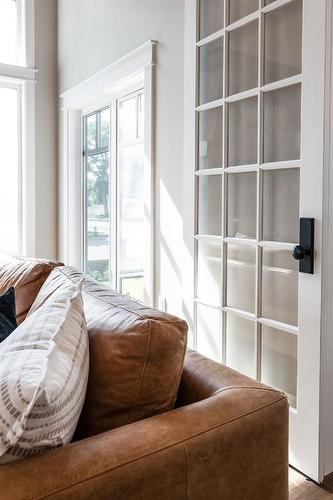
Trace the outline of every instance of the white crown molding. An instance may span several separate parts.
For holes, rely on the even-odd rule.
[[[155,48],[158,42],[149,40],[126,55],[94,74],[60,95],[62,102],[62,109],[67,109],[78,110],[88,103],[90,99],[94,98],[98,95],[112,93],[114,86],[118,86],[121,81],[140,72],[145,68],[156,64],[156,53]]]

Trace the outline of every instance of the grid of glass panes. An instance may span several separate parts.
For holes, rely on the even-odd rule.
[[[85,232],[84,256],[86,272],[97,280],[111,285],[110,266],[110,200],[109,195],[110,175],[109,148],[110,126],[110,107],[92,113],[84,117],[84,194]]]
[[[197,46],[197,116],[196,215],[196,344],[199,351],[244,373],[288,392],[292,406],[296,407],[297,390],[298,280],[298,265],[290,253],[298,239],[301,105],[302,27],[302,0],[197,0],[198,27]]]

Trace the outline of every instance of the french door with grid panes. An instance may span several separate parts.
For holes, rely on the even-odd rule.
[[[320,232],[322,185],[322,144],[323,98],[322,94],[323,68],[320,54],[324,49],[322,35],[315,36],[325,25],[325,0],[197,0],[193,5],[197,25],[196,60],[195,276],[195,343],[197,349],[208,356],[241,372],[285,391],[290,401],[290,463],[318,481],[320,475],[318,462],[319,436],[318,420],[319,404],[320,284]],[[300,241],[300,217],[315,218],[316,230],[315,243],[316,253],[314,274],[299,273],[299,263],[291,254]]]

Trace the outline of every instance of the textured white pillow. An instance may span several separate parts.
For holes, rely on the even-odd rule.
[[[81,296],[81,287],[74,286],[60,294],[56,294],[53,299],[34,311],[0,346],[0,464],[19,458],[39,454],[51,448],[63,446],[71,441],[78,421],[85,398],[89,365],[89,343]]]

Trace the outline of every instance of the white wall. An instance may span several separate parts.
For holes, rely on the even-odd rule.
[[[36,114],[36,147],[35,154],[36,161],[35,165],[36,171],[36,228],[36,257],[57,258],[57,130],[57,4],[57,0],[35,0],[35,64],[38,70],[35,92]]]
[[[58,0],[58,48],[59,94],[108,65],[149,39],[158,41],[157,57],[156,136],[156,258],[156,281],[157,295],[166,298],[168,312],[182,315],[181,285],[182,235],[183,119],[184,0]]]

